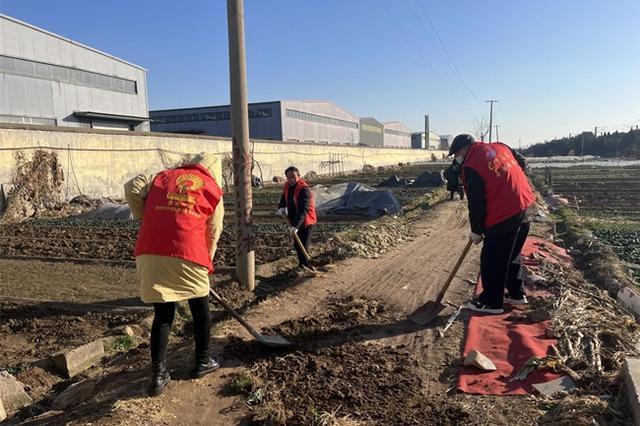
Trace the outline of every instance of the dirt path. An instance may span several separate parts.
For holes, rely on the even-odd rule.
[[[384,300],[388,305],[397,307],[408,314],[436,294],[466,243],[467,233],[466,205],[459,202],[441,202],[415,224],[415,236],[395,250],[389,252],[376,259],[351,259],[332,266],[330,271],[319,276],[307,279],[278,296],[264,301],[246,314],[246,318],[258,327],[269,327],[290,319],[308,315],[330,295],[351,295]],[[162,413],[162,419],[170,424],[241,424],[248,413],[240,398],[227,396],[222,390],[227,377],[240,367],[232,359],[217,373],[198,381],[173,381],[161,397],[155,399],[133,398],[125,401],[125,412],[143,414]],[[443,319],[423,329],[406,321],[384,324],[363,336],[362,340],[384,345],[404,345],[427,365],[442,366],[445,358],[458,355],[462,325],[453,328],[446,344],[435,344],[435,326],[443,323]],[[470,285],[463,279],[473,279],[477,273],[479,250],[474,247],[453,281],[446,299],[457,305],[470,296]],[[230,336],[239,336],[250,341],[248,334],[234,322],[227,321],[217,328],[215,337],[223,341]],[[442,372],[442,368],[434,369],[426,391],[443,394],[448,386],[437,378]],[[172,362],[183,362],[190,366],[190,352],[185,350],[184,355]],[[453,307],[443,313],[448,316]],[[130,417],[122,422],[135,420]],[[327,346],[335,342],[326,342]]]

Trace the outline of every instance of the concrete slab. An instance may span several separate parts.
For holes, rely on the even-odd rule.
[[[636,316],[640,316],[640,294],[635,290],[628,287],[623,287],[617,294],[617,300],[633,312]]]
[[[548,382],[540,383],[532,385],[539,393],[548,397],[551,397],[558,392],[567,392],[574,388],[575,384],[573,380],[569,377],[560,377],[560,378],[552,380]]]
[[[18,410],[21,408],[32,404],[33,402],[30,396],[24,391],[24,385],[13,376],[5,371],[0,371],[0,399],[5,410],[10,413]]]
[[[494,371],[497,369],[494,363],[488,358],[477,350],[473,350],[468,353],[462,364],[465,366],[471,366],[479,369],[485,371]]]
[[[635,425],[640,426],[640,358],[628,358],[625,360],[624,369],[625,379],[627,386],[629,402],[633,416]]]
[[[55,367],[62,373],[71,378],[79,374],[98,363],[105,354],[102,338],[90,343],[81,346],[66,352],[59,352],[52,357]]]

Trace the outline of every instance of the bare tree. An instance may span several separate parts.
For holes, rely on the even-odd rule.
[[[479,137],[481,141],[484,141],[486,137],[489,132],[489,121],[486,115],[478,116],[474,118],[472,131],[476,137]]]

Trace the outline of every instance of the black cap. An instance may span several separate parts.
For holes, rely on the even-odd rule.
[[[468,134],[460,134],[455,137],[450,147],[449,151],[448,156],[450,156],[461,149],[475,142],[474,137]]]

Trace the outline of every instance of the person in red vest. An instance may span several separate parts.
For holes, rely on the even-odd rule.
[[[209,355],[210,332],[211,320],[208,299],[210,287],[209,276],[213,271],[213,259],[221,231],[224,212],[222,197],[223,193],[218,184],[221,178],[221,164],[219,158],[205,154],[199,154],[193,160],[175,168],[162,171],[154,176],[138,175],[125,185],[125,195],[134,217],[142,220],[134,252],[140,285],[141,299],[146,303],[153,303],[154,313],[150,342],[152,369],[151,382],[148,389],[151,396],[160,395],[171,379],[166,361],[169,335],[175,312],[176,302],[187,300],[192,314],[195,345],[195,365],[192,371],[193,378],[199,378],[219,368],[219,362]]]
[[[300,176],[299,170],[295,167],[291,166],[285,170],[286,181],[283,192],[276,215],[287,217],[289,225],[289,231],[292,235],[297,233],[308,254],[310,244],[313,226],[317,223],[314,198],[309,186]],[[294,239],[294,245],[299,261],[299,267],[312,270],[311,266],[298,245]]]
[[[468,304],[466,308],[479,312],[494,314],[503,313],[503,304],[518,305],[527,304],[522,280],[518,278],[520,253],[528,235],[530,211],[535,202],[535,195],[525,174],[526,160],[518,153],[506,145],[498,142],[492,143],[476,142],[471,135],[462,134],[455,137],[449,151],[449,155],[454,155],[457,163],[461,165],[464,188],[467,194],[471,232],[469,237],[476,245],[484,241],[481,253],[481,277],[483,290],[479,297]]]

